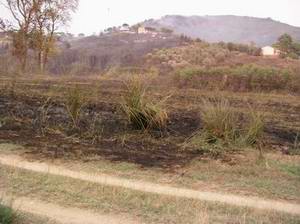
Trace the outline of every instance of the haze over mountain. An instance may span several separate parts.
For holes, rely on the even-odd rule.
[[[183,34],[195,38],[199,38],[211,42],[217,42],[221,41],[228,42],[244,43],[247,44],[253,42],[260,46],[270,45],[274,43],[280,35],[287,33],[291,35],[295,40],[300,41],[300,28],[272,20],[271,18],[260,18],[228,15],[220,16],[191,16],[169,15],[157,20],[150,19],[143,22],[144,26],[154,27],[159,29],[163,27],[172,29],[177,34]]]

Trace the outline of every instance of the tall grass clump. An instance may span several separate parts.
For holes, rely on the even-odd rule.
[[[202,130],[196,133],[189,141],[189,145],[197,148],[201,150],[207,151],[215,155],[219,155],[223,152],[238,149],[249,146],[253,146],[258,143],[263,133],[264,125],[262,115],[252,110],[248,113],[241,113],[232,108],[228,100],[223,99],[219,100],[209,100],[203,99],[200,111],[200,115],[202,122]]]
[[[73,88],[72,88],[67,91],[65,102],[65,106],[69,116],[71,118],[72,122],[74,128],[78,128],[79,123],[80,119],[80,115],[85,102],[85,98],[84,95],[81,90],[77,87]]]
[[[163,130],[166,126],[168,118],[167,112],[162,106],[161,102],[156,103],[152,102],[146,98],[146,88],[140,77],[134,77],[129,80],[126,84],[126,89],[125,93],[123,97],[123,101],[122,106],[123,110],[127,116],[129,123],[136,129],[141,130],[154,129]]]
[[[14,221],[16,217],[15,213],[12,208],[6,206],[1,203],[1,200],[0,202],[0,224],[13,224]]]

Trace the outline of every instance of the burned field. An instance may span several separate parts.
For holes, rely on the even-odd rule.
[[[179,167],[185,167],[195,159],[209,156],[205,151],[185,144],[196,132],[202,129],[202,120],[199,112],[203,98],[226,98],[234,110],[245,113],[251,108],[256,111],[263,113],[265,122],[264,135],[260,146],[265,151],[278,151],[284,154],[297,154],[297,137],[300,131],[300,101],[298,95],[278,94],[267,94],[246,92],[242,93],[202,91],[190,89],[182,90],[172,87],[167,90],[162,90],[161,86],[151,86],[148,90],[154,98],[159,99],[169,96],[164,103],[168,114],[168,120],[165,127],[161,130],[154,129],[143,131],[135,130],[129,122],[122,108],[122,103],[124,92],[124,82],[115,80],[89,80],[74,82],[53,79],[36,82],[29,80],[17,81],[12,88],[11,81],[3,81],[0,99],[0,135],[1,141],[21,144],[30,148],[29,155],[39,158],[67,158],[85,161],[86,157],[99,156],[109,161],[134,163],[143,167],[154,167],[172,171]],[[76,87],[84,97],[75,126],[66,104],[68,89]],[[242,148],[234,153],[244,153]],[[229,157],[225,154],[219,157]]]
[[[167,167],[181,166],[189,162],[196,154],[182,151],[179,146],[184,136],[186,137],[199,127],[199,122],[195,116],[190,112],[184,112],[180,114],[170,114],[170,119],[167,130],[162,133],[158,130],[151,133],[143,133],[133,130],[127,122],[120,108],[120,104],[116,101],[119,97],[120,92],[114,95],[109,93],[110,98],[115,97],[115,99],[93,102],[93,98],[86,103],[82,109],[80,121],[78,127],[74,128],[65,106],[63,97],[50,98],[47,96],[31,96],[2,94],[0,99],[1,103],[1,131],[0,138],[4,141],[8,141],[17,142],[35,149],[31,152],[34,155],[50,157],[63,157],[80,158],[84,160],[85,155],[99,155],[113,161],[123,161],[132,162],[147,167]],[[108,96],[107,91],[104,91],[102,97]],[[178,116],[182,116],[179,122]],[[182,133],[186,133],[178,138]]]

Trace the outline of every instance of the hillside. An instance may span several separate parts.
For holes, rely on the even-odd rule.
[[[169,15],[157,20],[148,20],[144,22],[144,26],[153,27],[159,29],[163,27],[172,29],[176,34],[183,34],[195,38],[199,38],[211,42],[217,42],[221,41],[228,42],[243,43],[247,44],[251,42],[255,42],[259,46],[269,45],[274,43],[280,35],[287,33],[297,40],[300,41],[300,28],[291,26],[268,18],[264,19],[260,18],[236,16],[190,16],[188,17],[176,15]]]
[[[60,53],[49,62],[49,70],[54,74],[66,73],[81,74],[85,72],[89,72],[102,71],[113,66],[133,66],[141,62],[142,56],[153,51],[155,49],[175,47],[181,45],[182,40],[178,36],[165,34],[154,37],[150,34],[136,34],[117,33],[113,34],[108,34],[100,36],[93,36],[62,42],[60,44]]]

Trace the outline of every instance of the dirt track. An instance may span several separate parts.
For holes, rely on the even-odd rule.
[[[271,210],[293,214],[300,215],[300,205],[282,201],[266,200],[254,197],[246,197],[235,195],[211,192],[206,192],[160,185],[141,181],[124,179],[106,175],[85,173],[72,171],[60,166],[55,166],[44,163],[32,162],[28,162],[17,156],[5,155],[1,155],[0,160],[0,164],[36,172],[62,176],[105,185],[119,187],[150,193],[172,196],[177,197],[181,197],[213,202],[218,202],[236,206],[243,206],[256,209]]]
[[[85,210],[74,208],[65,208],[54,204],[50,204],[31,199],[27,198],[18,198],[13,200],[13,208],[19,211],[35,215],[46,217],[52,220],[62,224],[97,224],[101,223],[110,224],[136,224],[140,222],[131,220],[126,217],[121,217],[105,215],[101,215],[90,212]],[[9,205],[10,198],[5,198],[5,199]]]

